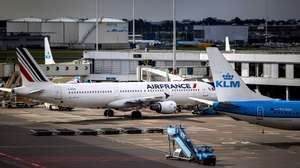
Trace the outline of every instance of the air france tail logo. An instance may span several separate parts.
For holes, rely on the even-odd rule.
[[[222,75],[223,79],[224,80],[217,80],[215,83],[216,88],[239,88],[240,86],[240,81],[235,81],[233,80],[234,76],[229,73],[224,74]]]

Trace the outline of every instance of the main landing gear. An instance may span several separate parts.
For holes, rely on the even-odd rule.
[[[110,109],[108,109],[104,111],[104,116],[111,117],[115,116],[114,115],[114,111]]]
[[[131,113],[131,118],[134,119],[141,119],[142,117],[142,113],[140,111],[136,110]],[[111,117],[115,116],[114,115],[114,111],[110,109],[108,109],[104,111],[104,116]]]
[[[182,110],[182,106],[178,105],[176,111],[180,113]]]
[[[131,118],[134,119],[141,119],[142,117],[142,113],[140,111],[136,110],[137,111],[133,111],[131,114]]]

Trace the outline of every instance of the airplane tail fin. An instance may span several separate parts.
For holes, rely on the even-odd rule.
[[[49,79],[45,76],[43,72],[39,66],[33,58],[29,52],[26,48],[17,48],[16,50],[18,62],[19,62],[19,66],[22,79],[22,84],[25,85],[29,85],[34,83],[45,82],[49,82]]]
[[[48,37],[45,37],[44,39],[44,43],[45,53],[44,51],[45,63],[46,65],[51,64],[55,64],[52,54],[50,46],[48,39]]]
[[[226,52],[230,52],[231,50],[229,41],[229,37],[227,35],[225,38],[225,50]]]
[[[247,100],[262,100],[271,99],[268,97],[266,97],[258,93],[256,93],[250,90],[240,77],[235,71],[232,66],[228,63],[224,57],[218,49],[219,48],[212,47],[208,47],[207,50],[209,62],[214,82],[216,90],[218,101],[224,102],[228,101]]]

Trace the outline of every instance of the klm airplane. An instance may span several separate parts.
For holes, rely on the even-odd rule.
[[[45,37],[44,40],[44,45],[45,51],[44,49],[45,64],[47,65],[51,64],[55,64],[52,54],[48,38],[49,37]]]
[[[300,130],[300,101],[289,101],[274,99],[264,96],[259,93],[254,92],[249,89],[246,84],[242,81],[240,77],[234,70],[221,53],[217,48],[209,47],[211,48],[207,48],[208,57],[213,78],[217,95],[217,101],[211,101],[200,99],[194,98],[190,98],[192,100],[208,104],[215,110],[219,112],[224,113],[230,116],[235,119],[247,121],[247,122],[264,126],[282,129],[293,130]]]

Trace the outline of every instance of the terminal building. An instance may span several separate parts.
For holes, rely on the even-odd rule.
[[[200,41],[205,41],[220,42],[224,42],[224,40],[226,36],[230,37],[230,40],[233,42],[244,44],[246,44],[248,41],[248,26],[227,25],[208,25],[210,26],[204,25],[194,25],[193,28],[193,40]]]
[[[27,47],[43,47],[43,37],[48,36],[52,47],[57,47],[94,49],[96,41],[96,18],[88,19],[78,19],[62,17],[62,18],[49,19],[33,18],[23,18],[1,21],[0,48],[15,48],[21,44]],[[129,48],[128,37],[128,22],[119,19],[107,18],[99,18],[98,21],[98,39],[99,47],[105,49],[112,49],[119,48],[117,49]]]
[[[148,52],[125,50],[120,51],[84,51],[82,60],[76,63],[70,63],[47,65],[40,65],[47,76],[66,76],[70,77],[77,76],[81,76],[82,81],[92,81],[96,82],[113,81],[136,81],[140,80],[155,81],[162,81],[169,80],[167,75],[157,76],[149,74],[155,71],[142,71],[143,67],[149,67],[153,69],[158,69],[167,73],[172,71],[172,63],[173,53],[166,51],[154,51]],[[272,54],[252,51],[251,53],[224,53],[225,57],[233,66],[237,73],[241,75],[243,79],[251,89],[258,91],[267,96],[275,98],[294,100],[300,100],[300,55],[287,53],[283,54]],[[204,80],[212,83],[207,56],[206,52],[186,51],[178,51],[176,55],[177,73],[185,80]],[[9,78],[18,68],[13,64],[1,64],[0,69],[0,76],[2,79]]]
[[[263,94],[275,98],[289,99],[293,100],[295,99],[300,100],[300,94],[296,94],[300,92],[300,55],[294,54],[285,54],[251,53],[224,53],[225,56],[233,66],[237,72],[252,89],[260,91]],[[114,51],[101,51],[97,52],[91,51],[83,53],[83,59],[88,60],[91,64],[91,73],[87,78],[94,81],[104,81],[108,80],[121,81],[133,81],[137,80],[138,67],[146,65],[161,69],[167,71],[172,67],[172,60],[173,56],[171,52],[156,51],[150,52]],[[177,59],[177,64],[179,75],[188,78],[207,78],[211,79],[208,64],[207,54],[203,52],[182,52],[178,51],[176,55]]]

